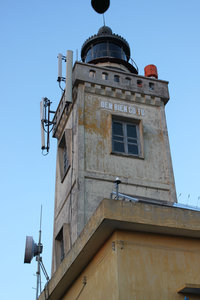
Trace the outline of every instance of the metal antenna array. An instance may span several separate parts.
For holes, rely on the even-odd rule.
[[[65,102],[67,103],[71,103],[72,101],[72,77],[73,59],[73,53],[71,50],[67,50],[66,56],[65,56],[60,53],[58,55],[58,76],[57,80],[59,84],[59,86],[63,92],[65,91]],[[66,78],[62,76],[62,63],[63,61],[66,62]],[[65,82],[65,90],[61,87],[61,82]]]
[[[43,263],[41,255],[43,248],[43,246],[41,242],[41,236],[42,230],[41,232],[42,216],[42,205],[41,207],[40,220],[39,239],[38,244],[35,243],[32,236],[26,236],[25,254],[24,259],[24,263],[31,263],[32,258],[35,256],[36,256],[37,265],[36,278],[37,276],[36,287],[36,300],[38,299],[42,289],[41,282],[41,268],[48,284],[49,278],[49,277]]]
[[[71,50],[67,50],[67,52],[66,56],[61,55],[63,54],[58,54],[58,78],[57,80],[62,91],[63,92],[65,105],[72,103],[72,77],[73,57],[73,53]],[[47,155],[49,151],[50,145],[50,134],[53,129],[53,127],[55,124],[51,115],[56,113],[57,112],[51,110],[50,108],[52,103],[47,97],[43,97],[40,103],[40,110],[41,132],[41,145],[42,153],[43,155]],[[63,59],[66,63],[66,78],[62,76],[62,63]],[[65,83],[65,91],[61,86],[61,82],[64,81]]]
[[[53,126],[54,124],[52,120],[50,120],[51,116],[51,114],[55,114],[55,111],[51,111],[50,107],[52,102],[47,98],[45,97],[41,99],[40,106],[40,111],[41,129],[41,147],[43,154],[44,155],[48,154],[50,145],[50,141],[49,137],[50,133],[53,129]],[[46,140],[45,137],[45,133],[46,135]],[[43,152],[46,150],[46,153]]]
[[[61,82],[65,82],[66,78],[65,80],[65,77],[62,76],[62,61],[66,62],[66,56],[65,56],[60,53],[59,53],[57,57],[58,59],[58,76],[57,80],[59,84],[60,89],[64,92],[64,90],[61,86]]]

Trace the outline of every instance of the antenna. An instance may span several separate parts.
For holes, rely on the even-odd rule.
[[[24,259],[24,263],[31,263],[32,260],[34,256],[36,256],[37,266],[36,277],[37,275],[36,292],[36,300],[38,299],[39,295],[39,290],[41,294],[41,272],[40,270],[41,268],[48,284],[49,278],[43,263],[42,260],[41,254],[43,250],[43,246],[41,242],[41,236],[42,230],[41,232],[42,216],[42,207],[41,205],[40,220],[39,239],[38,244],[35,243],[32,236],[26,236],[25,253]]]
[[[58,77],[57,81],[60,82],[62,79],[62,63],[63,55],[59,53],[58,56]]]
[[[62,75],[62,61],[65,61],[66,63],[66,58],[67,57],[63,56],[60,52],[57,57],[58,59],[58,76],[57,81],[59,82],[59,86],[62,91],[64,92],[64,90],[61,86],[61,82],[64,81],[65,83],[65,79]]]
[[[55,114],[55,111],[51,111],[50,108],[52,102],[47,98],[45,96],[40,102],[40,112],[41,130],[41,148],[44,153],[45,149],[47,153],[42,155],[47,155],[49,151],[50,145],[50,141],[49,137],[50,133],[53,129],[53,125],[55,124],[51,119],[50,121],[50,117],[52,113]],[[45,138],[45,133],[46,135],[46,141]]]
[[[59,86],[62,91],[64,92],[64,90],[61,86],[61,81],[65,82],[65,102],[71,103],[72,101],[72,77],[73,59],[73,51],[69,50],[67,50],[67,52],[66,56],[63,56],[60,52],[57,57],[58,59],[58,76],[57,81],[59,82]],[[62,61],[65,61],[66,63],[66,78],[62,76]]]
[[[115,181],[116,195],[116,200],[119,200],[119,184],[121,183],[121,179],[120,181],[119,177],[116,177]]]
[[[40,103],[40,112],[41,128],[41,149],[44,150],[45,148],[45,141],[44,128],[43,123],[44,125],[44,99],[43,97]]]
[[[67,54],[66,56],[67,60],[66,65],[66,80],[65,97],[65,102],[72,102],[72,76],[73,60],[73,52],[71,50],[67,50]]]

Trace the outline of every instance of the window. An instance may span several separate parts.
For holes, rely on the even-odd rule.
[[[63,223],[63,225],[56,236],[55,241],[55,252],[56,266],[58,267],[63,260],[70,249],[71,247],[70,229],[70,224],[68,223]]]
[[[140,151],[139,130],[139,123],[126,122],[119,120],[117,120],[113,119],[112,124],[112,149],[114,153],[119,153],[136,156],[140,156]]]
[[[65,256],[64,249],[64,242],[63,233],[63,229],[62,227],[60,231],[56,237],[56,250],[57,264],[59,265],[61,263]]]
[[[131,83],[131,79],[128,77],[125,78],[125,83],[126,85],[130,85]]]
[[[86,63],[99,58],[104,57],[113,57],[119,59],[121,59],[127,61],[127,57],[124,50],[121,46],[111,42],[106,41],[108,42],[101,42],[103,43],[98,42],[97,44],[90,45],[92,46],[86,51],[86,55],[84,59],[84,60]]]
[[[149,83],[149,88],[150,90],[154,90],[154,83],[150,82]]]
[[[137,80],[137,85],[138,87],[142,87],[142,83],[143,85],[142,80]]]
[[[95,73],[97,73],[93,70],[90,70],[89,73],[89,77],[94,78],[95,77]]]
[[[66,173],[68,166],[68,160],[67,151],[66,144],[63,149],[63,169],[64,173]]]
[[[114,80],[115,82],[119,82],[120,80],[118,75],[114,75]]]
[[[58,147],[59,159],[60,175],[62,183],[67,173],[70,166],[70,159],[71,151],[70,147],[71,137],[71,131],[70,129],[66,129],[64,133]]]
[[[104,72],[102,74],[102,79],[104,80],[108,80],[108,73]]]

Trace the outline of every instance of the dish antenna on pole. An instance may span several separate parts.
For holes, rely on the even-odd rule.
[[[41,268],[48,284],[49,278],[47,272],[42,261],[41,252],[42,254],[43,246],[41,242],[41,233],[42,213],[42,205],[41,207],[40,220],[39,239],[38,243],[35,243],[33,237],[31,236],[26,236],[25,252],[24,259],[24,263],[31,263],[33,257],[36,257],[37,265],[37,270],[36,275],[37,279],[36,288],[36,300],[39,298],[39,291],[41,294]]]

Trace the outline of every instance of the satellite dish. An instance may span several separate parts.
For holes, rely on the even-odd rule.
[[[31,263],[31,261],[33,257],[38,255],[38,254],[42,253],[42,245],[37,245],[34,241],[32,236],[26,236],[25,253],[24,259],[24,263]]]
[[[24,259],[24,263],[30,263],[34,256],[36,256],[36,260],[38,265],[36,274],[37,278],[36,289],[36,299],[40,298],[39,297],[39,290],[41,294],[41,273],[40,269],[42,269],[43,273],[46,278],[47,282],[48,285],[49,279],[47,272],[43,263],[41,255],[43,248],[43,246],[41,242],[41,233],[42,213],[42,207],[41,205],[40,222],[39,239],[38,244],[34,242],[34,241],[32,236],[26,236],[25,253]]]

